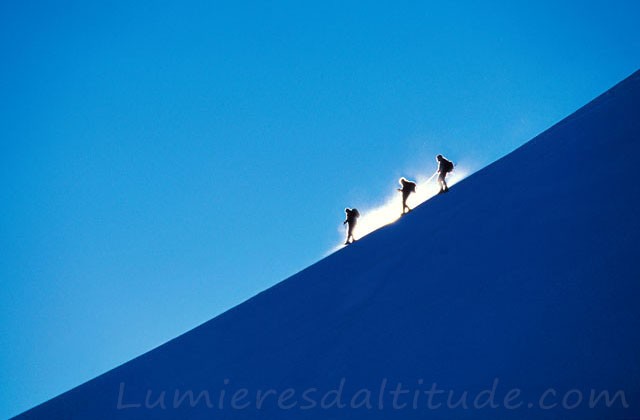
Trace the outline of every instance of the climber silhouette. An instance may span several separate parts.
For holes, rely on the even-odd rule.
[[[440,189],[439,193],[448,192],[449,189],[445,179],[447,174],[454,170],[454,163],[444,157],[439,153],[436,158],[438,165],[437,173],[439,174],[438,178],[438,182],[440,185]]]
[[[402,192],[402,212],[403,216],[406,212],[412,211],[409,207],[406,202],[410,194],[416,191],[416,183],[408,180],[402,176],[399,181],[399,182],[402,187],[397,190]]]
[[[346,237],[345,245],[355,242],[353,235],[353,231],[356,225],[358,219],[360,215],[358,210],[354,208],[353,209],[345,208],[346,218],[342,224],[348,224],[347,238]]]

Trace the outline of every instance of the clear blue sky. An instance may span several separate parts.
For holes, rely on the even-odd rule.
[[[332,2],[214,2],[210,1],[30,2],[7,1],[0,3],[0,281],[0,368],[0,418],[14,415],[130,359],[207,320],[323,257],[336,244],[344,206],[371,207],[392,192],[398,177],[434,171],[433,155],[440,152],[474,171],[519,146],[637,69],[640,62],[639,1],[373,2]]]

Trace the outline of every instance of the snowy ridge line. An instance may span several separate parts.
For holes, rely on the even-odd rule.
[[[149,389],[151,402],[159,400],[162,391],[215,389],[226,380],[249,390],[332,390],[345,377],[344,396],[361,389],[377,390],[383,377],[393,384],[414,385],[419,378],[444,390],[466,390],[476,395],[499,377],[499,390],[519,389],[523,409],[511,410],[505,405],[461,408],[428,411],[435,418],[512,419],[523,420],[640,418],[640,307],[637,301],[640,291],[637,245],[640,241],[639,194],[636,157],[640,155],[640,78],[636,72],[617,87],[614,95],[602,95],[587,106],[589,118],[569,118],[570,124],[555,125],[536,138],[457,184],[451,192],[415,209],[401,221],[377,230],[343,251],[336,252],[183,335],[16,417],[20,419],[210,419],[213,413],[205,404],[117,410],[120,384],[126,385],[123,403],[144,404]],[[272,397],[259,409],[253,404],[242,410],[225,409],[214,412],[219,419],[344,420],[416,420],[425,418],[422,410],[311,408],[303,412],[284,408]],[[607,391],[614,404],[589,405],[590,390]],[[545,405],[534,404],[545,394]]]

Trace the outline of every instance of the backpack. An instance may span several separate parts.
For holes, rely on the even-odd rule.
[[[405,181],[403,184],[403,190],[410,191],[408,192],[414,193],[416,190],[416,183],[409,181]]]
[[[442,162],[442,170],[446,173],[452,172],[454,168],[454,163],[446,159],[443,159]]]
[[[359,211],[355,208],[353,208],[352,210],[351,208],[351,213],[354,217],[355,218],[359,218],[360,216],[360,215]]]

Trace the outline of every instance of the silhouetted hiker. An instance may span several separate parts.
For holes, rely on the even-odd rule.
[[[405,210],[410,211],[412,210],[409,207],[406,202],[410,194],[416,191],[416,183],[408,180],[402,176],[399,181],[399,182],[402,187],[397,190],[402,192],[402,213],[404,216]]]
[[[454,164],[450,161],[442,156],[443,155],[438,154],[436,158],[438,162],[438,166],[437,173],[439,174],[438,178],[438,182],[441,188],[439,193],[448,192],[448,187],[445,178],[448,173],[452,172],[454,168]]]
[[[358,219],[360,215],[357,209],[353,208],[354,209],[345,208],[346,218],[342,225],[348,224],[348,228],[347,237],[345,243],[347,245],[355,241],[353,235],[353,231],[356,225]]]

